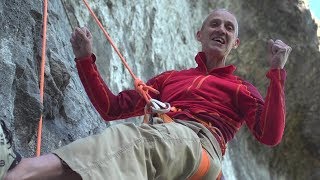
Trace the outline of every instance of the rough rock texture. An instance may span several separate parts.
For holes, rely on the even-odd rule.
[[[309,12],[300,1],[294,0],[272,1],[247,0],[237,1],[228,0],[210,1],[171,1],[167,0],[157,1],[147,0],[134,3],[129,1],[101,0],[90,3],[107,30],[138,76],[145,80],[165,70],[194,67],[193,57],[200,47],[193,36],[208,12],[217,7],[230,9],[239,18],[241,46],[231,54],[229,62],[238,65],[237,74],[247,79],[257,86],[264,96],[268,82],[264,75],[268,68],[265,55],[267,38],[280,38],[292,46],[293,50],[287,65],[288,79],[286,84],[287,124],[283,141],[278,147],[271,148],[258,144],[244,127],[231,143],[223,166],[226,177],[230,179],[320,179],[320,144],[319,118],[320,84],[316,79],[320,76],[319,65],[320,54],[318,48],[319,42],[316,34],[317,28]],[[97,133],[109,125],[102,120],[89,101],[77,75],[69,40],[72,29],[77,26],[88,26],[92,32],[94,37],[94,51],[97,56],[99,69],[105,80],[115,93],[133,86],[130,76],[121,64],[119,59],[90,16],[82,2],[65,0],[49,1],[48,41],[45,76],[46,78],[44,104],[39,103],[39,66],[41,57],[42,1],[1,0],[0,8],[0,119],[6,121],[15,136],[15,146],[25,156],[34,156],[37,125],[41,111],[44,116],[42,153],[44,153],[83,137]]]

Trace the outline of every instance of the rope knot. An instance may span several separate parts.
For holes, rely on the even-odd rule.
[[[147,104],[150,104],[151,95],[150,97],[149,92],[150,91],[154,93],[157,94],[161,93],[159,91],[155,89],[150,86],[148,86],[141,80],[137,78],[134,81],[134,85],[135,89],[139,94],[139,95],[145,99]]]

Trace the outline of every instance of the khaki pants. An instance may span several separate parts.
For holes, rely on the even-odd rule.
[[[148,124],[144,124],[137,126],[131,123],[126,123],[112,126],[108,128],[100,134],[78,140],[53,152],[68,164],[72,170],[76,171],[85,180],[151,180],[155,179],[162,180],[181,180],[186,179],[194,174],[198,167],[200,162],[202,146],[207,150],[210,156],[211,167],[208,173],[204,179],[213,180],[216,178],[221,168],[221,152],[218,143],[209,131],[199,123],[187,121],[178,121],[170,123],[163,123],[161,119],[156,118],[156,123],[152,125]]]

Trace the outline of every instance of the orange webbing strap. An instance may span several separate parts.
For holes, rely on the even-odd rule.
[[[222,155],[224,155],[226,151],[227,146],[226,145],[225,141],[221,132],[218,128],[214,127],[210,122],[207,122],[198,118],[195,118],[195,120],[205,126],[213,135],[218,141],[221,149]]]
[[[157,118],[158,117],[162,119],[164,123],[167,123],[174,122],[173,119],[166,114],[157,114]],[[148,114],[146,112],[143,118],[143,123],[144,123],[148,124],[149,122],[148,116],[151,116],[153,115],[151,114],[146,115]]]
[[[199,166],[197,170],[189,179],[190,180],[201,180],[207,173],[209,171],[210,165],[209,155],[208,154],[204,148],[202,148],[202,153],[200,162]]]
[[[159,94],[159,92],[155,89],[151,87],[146,85],[145,83],[135,76],[135,75],[127,63],[125,59],[120,52],[103,26],[93,11],[90,7],[86,0],[83,0],[84,3],[97,24],[103,32],[105,36],[115,51],[117,53],[123,64],[129,72],[133,79],[134,79],[134,83],[136,91],[144,98],[148,105],[150,103],[150,99],[151,99],[150,95],[148,93],[149,90],[153,92],[154,93]]]
[[[159,117],[164,121],[162,122],[166,123],[174,122],[173,119],[166,114],[158,114],[158,118]]]
[[[194,175],[187,180],[199,180],[203,179],[203,178],[208,172],[210,168],[210,161],[208,153],[203,147],[202,150],[202,155],[198,169]],[[218,176],[217,176],[216,180],[221,180],[222,176],[222,171],[220,171]]]
[[[208,153],[203,147],[202,149],[202,153],[201,158],[198,169],[197,170],[188,180],[201,180],[208,172],[210,168],[210,161]],[[166,114],[158,114],[158,117],[162,119],[164,123],[167,123],[174,122],[173,119]],[[221,170],[216,180],[220,180],[222,175],[222,171]]]
[[[48,12],[47,14],[48,8],[48,2],[49,1],[45,0],[42,2],[44,3],[43,6],[43,28],[42,47],[42,54],[40,72],[40,103],[43,104],[44,90],[44,76],[45,66],[46,48],[46,38],[47,26],[47,22]],[[42,122],[43,116],[41,112],[39,123],[38,126],[37,147],[36,148],[36,155],[37,157],[40,156],[41,151],[41,147],[42,129]]]
[[[202,150],[202,155],[198,169],[195,174],[191,177],[190,176],[189,180],[201,180],[207,173],[210,167],[210,162],[208,153],[203,147]],[[159,116],[165,123],[170,122],[174,122],[171,117],[170,117],[166,114],[158,114],[158,118]],[[199,120],[200,123],[207,127],[214,127],[210,124],[205,122],[206,121]],[[176,112],[183,111],[173,106],[171,107],[171,111]],[[221,180],[221,179],[223,175],[221,170],[219,173],[218,178],[217,176],[216,180]],[[223,150],[221,151],[226,151],[224,150]]]

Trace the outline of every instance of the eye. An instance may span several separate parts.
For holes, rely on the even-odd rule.
[[[234,29],[235,28],[231,25],[227,25],[226,28],[228,31],[233,31]]]
[[[214,20],[210,22],[210,26],[212,27],[216,27],[220,25],[218,24],[220,24],[218,20]]]
[[[212,22],[211,25],[213,27],[215,27],[219,24],[216,22]]]

